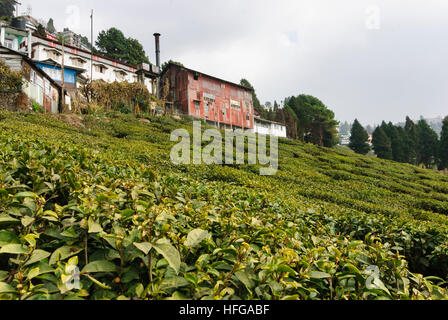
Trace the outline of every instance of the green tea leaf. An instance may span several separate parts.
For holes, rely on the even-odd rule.
[[[26,254],[28,253],[28,249],[24,246],[20,244],[9,244],[2,246],[0,250],[0,253],[15,254]]]
[[[181,262],[179,253],[177,249],[175,248],[170,244],[163,243],[161,244],[153,244],[154,249],[166,259],[171,267],[175,270],[176,274],[180,273],[179,272]]]
[[[185,242],[185,245],[188,247],[194,247],[198,245],[203,240],[208,237],[208,232],[204,230],[200,229],[196,229],[194,230],[193,230],[189,233]]]
[[[146,256],[149,253],[152,248],[153,247],[151,243],[145,242],[143,243],[133,243],[133,245],[143,252]]]
[[[103,272],[114,272],[117,270],[117,266],[113,263],[109,261],[103,260],[97,260],[99,261],[95,261],[91,262],[85,266],[82,270],[82,272],[94,273]]]

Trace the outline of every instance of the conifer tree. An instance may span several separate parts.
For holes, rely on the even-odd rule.
[[[439,165],[440,169],[447,169],[448,167],[448,115],[443,121],[443,125],[440,139],[439,148]]]
[[[389,138],[382,128],[381,125],[374,130],[373,134],[372,145],[373,143],[373,148],[378,158],[391,160],[392,158],[392,153],[391,142]]]
[[[349,146],[354,152],[365,155],[366,154],[370,151],[370,147],[368,143],[368,139],[369,137],[367,132],[357,119],[356,118],[352,126]]]
[[[418,164],[418,152],[417,147],[419,143],[418,140],[418,131],[414,122],[408,117],[406,117],[406,122],[404,130],[405,130],[407,136],[407,140],[406,142],[408,150],[407,157],[407,162],[411,163],[412,164]]]
[[[422,163],[429,169],[437,160],[438,137],[437,134],[429,125],[423,118],[417,124],[417,128],[419,136],[418,152],[419,154],[419,164]]]

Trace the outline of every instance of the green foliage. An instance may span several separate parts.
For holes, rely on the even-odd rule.
[[[436,133],[428,124],[423,118],[417,124],[417,130],[419,135],[418,138],[418,143],[419,163],[423,163],[428,168],[432,167],[437,161],[437,157],[438,137]]]
[[[54,20],[51,18],[50,18],[47,24],[47,28],[49,32],[54,33],[56,32],[56,29],[54,25]]]
[[[444,117],[446,118],[443,121],[443,125],[441,133],[440,141],[439,146],[439,155],[440,163],[439,167],[442,169],[448,169],[448,117]]]
[[[126,38],[123,33],[123,32],[115,28],[111,28],[106,31],[101,31],[96,42],[99,52],[111,58],[133,65],[137,65],[142,62],[149,63],[149,60],[145,52],[143,47],[138,40],[131,38]]]
[[[47,36],[45,28],[42,24],[39,24],[36,31],[37,34],[42,37],[46,37]]]
[[[331,147],[337,144],[338,140],[337,129],[338,122],[334,118],[334,112],[329,109],[317,98],[309,95],[298,95],[300,96],[287,98],[284,105],[287,105],[293,110],[297,117],[298,121],[298,136],[299,140],[320,146]]]
[[[433,171],[285,139],[279,142],[279,170],[276,176],[259,176],[252,166],[174,166],[168,157],[172,144],[168,135],[175,129],[184,128],[191,132],[191,122],[149,117],[150,123],[141,123],[132,115],[110,113],[105,116],[84,116],[81,130],[50,115],[1,112],[0,129],[0,298],[5,299],[196,299],[298,299],[302,300],[433,299],[447,299],[446,281],[448,274],[448,221],[446,204],[448,199],[448,177]],[[80,271],[80,288],[71,290],[65,286],[76,266]]]
[[[441,157],[443,157],[443,153],[441,153],[441,144],[436,133],[423,118],[416,124],[407,116],[404,127],[394,125],[390,122],[387,124],[383,121],[380,127],[377,128],[374,133],[374,148],[379,158],[387,159],[391,159],[398,162],[408,163],[416,165],[423,165],[428,168],[433,168],[437,165],[441,167]],[[378,128],[385,134],[390,141],[384,138]],[[390,155],[389,152],[389,141],[390,143]]]
[[[87,83],[83,89],[85,96],[89,98],[92,102],[100,106],[105,111],[116,110],[125,113],[135,112],[137,107],[139,107],[149,103],[152,98],[148,90],[144,84],[137,82],[132,83],[126,82],[118,82],[108,83],[102,80],[95,80],[95,81]]]
[[[44,108],[43,110],[42,106],[35,102],[32,102],[32,108],[34,112],[42,113],[44,112]]]
[[[407,162],[413,164],[418,164],[418,138],[419,140],[418,132],[417,128],[414,122],[408,117],[406,117],[405,129],[406,137],[407,153],[406,151]]]
[[[366,154],[370,151],[370,147],[368,143],[368,139],[369,137],[367,132],[359,122],[356,118],[351,129],[350,143],[349,146],[351,149],[357,153],[365,155]]]
[[[240,85],[251,89],[253,90],[252,95],[253,106],[254,110],[258,112],[262,118],[265,117],[265,112],[266,110],[262,107],[260,102],[256,94],[255,89],[250,82],[246,79],[241,79],[240,81]]]
[[[5,92],[20,92],[22,88],[23,82],[23,76],[22,72],[14,71],[13,71],[8,67],[4,61],[0,59],[0,93]]]
[[[10,18],[14,17],[15,5],[15,1],[13,0],[1,0],[0,3],[0,17],[6,17]]]

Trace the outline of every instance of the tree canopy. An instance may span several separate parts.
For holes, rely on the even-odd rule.
[[[370,151],[370,147],[368,143],[368,139],[369,137],[367,132],[357,119],[356,118],[352,126],[349,147],[354,151],[357,153],[365,155],[366,154]]]
[[[423,163],[426,167],[430,167],[435,164],[437,157],[438,138],[437,134],[429,125],[426,120],[422,119],[417,123],[418,134],[419,133],[418,141],[419,159],[419,163]]]
[[[56,32],[56,28],[55,28],[53,19],[51,18],[50,18],[47,24],[47,27],[48,31],[52,32],[52,33]]]
[[[304,142],[312,143],[320,146],[331,147],[337,144],[338,138],[337,128],[338,122],[333,118],[335,117],[334,112],[327,108],[318,98],[308,95],[301,95],[294,97],[286,98],[285,105],[287,105],[293,110],[297,117],[298,125],[298,139]]]
[[[143,47],[138,40],[131,38],[126,38],[122,31],[121,31],[116,28],[111,28],[106,31],[101,31],[97,39],[96,44],[98,48],[98,52],[105,55],[109,57],[132,65],[136,65],[143,62],[145,63],[149,63],[149,60],[145,52]]]
[[[374,131],[372,140],[373,148],[378,158],[387,159],[391,160],[392,158],[392,151],[391,142],[389,138],[384,131],[381,126],[378,126]]]
[[[14,15],[16,1],[12,0],[0,0],[0,17],[7,17],[11,18],[15,16]]]
[[[440,169],[447,169],[448,167],[448,116],[443,120],[443,124],[441,134],[439,147],[439,151],[440,165],[439,164]]]

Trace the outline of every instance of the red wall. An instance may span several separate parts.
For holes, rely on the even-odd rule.
[[[206,120],[234,127],[241,127],[247,129],[253,129],[253,113],[252,92],[235,85],[225,82],[200,74],[196,81],[192,71],[171,65],[169,70],[164,74],[162,85],[167,78],[170,82],[170,100],[174,102],[175,106],[180,109],[183,113]],[[214,96],[215,101],[207,101],[207,94]],[[238,103],[237,107],[231,107],[231,100]],[[195,107],[195,100],[199,102],[199,111]],[[206,113],[206,104],[209,103],[209,109]],[[226,110],[224,116],[222,110]]]

